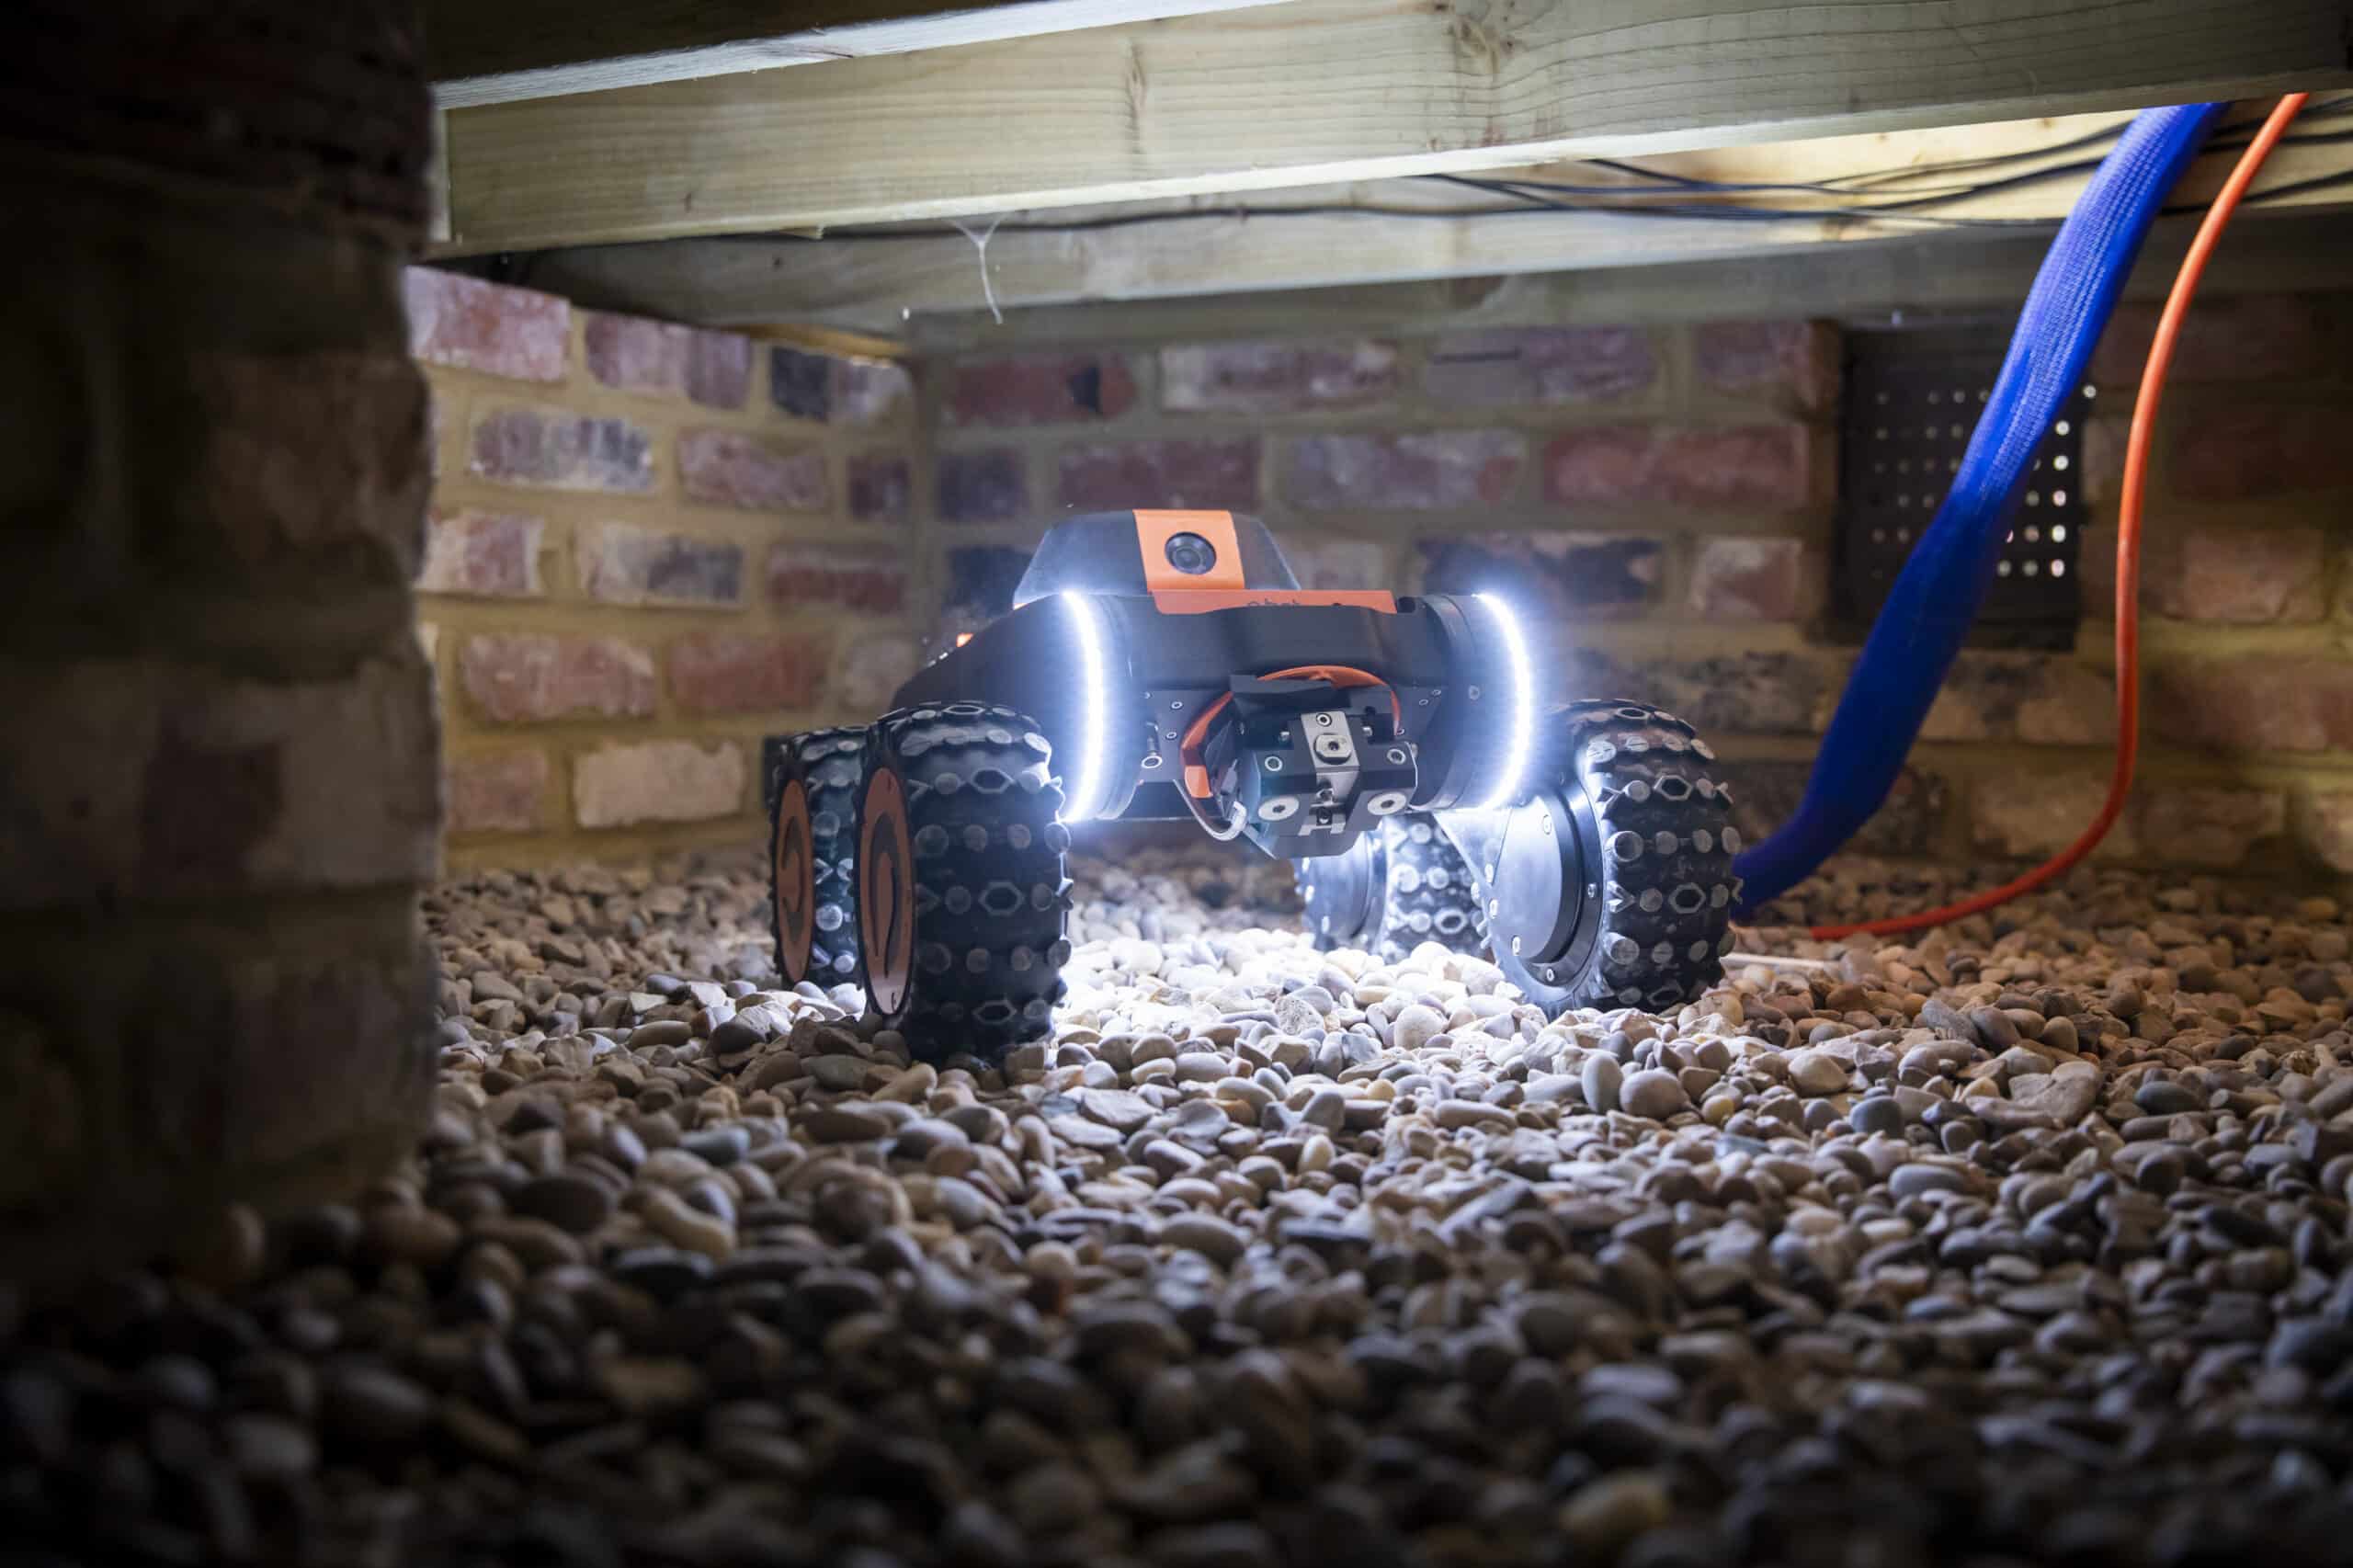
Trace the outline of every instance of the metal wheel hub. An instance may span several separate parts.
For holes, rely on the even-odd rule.
[[[1386,868],[1378,833],[1367,833],[1340,855],[1315,858],[1302,862],[1305,882],[1305,910],[1308,926],[1319,937],[1345,944],[1371,934],[1386,884]]]

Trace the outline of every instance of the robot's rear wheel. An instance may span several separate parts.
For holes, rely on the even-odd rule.
[[[1732,866],[1741,840],[1729,821],[1733,795],[1711,770],[1714,754],[1688,724],[1654,708],[1618,699],[1576,702],[1560,713],[1521,802],[1503,813],[1449,813],[1446,824],[1477,872],[1495,960],[1529,997],[1554,1015],[1572,1007],[1667,1009],[1693,999],[1719,978],[1739,885]]]
[[[1299,860],[1293,868],[1311,932],[1320,949],[1357,947],[1394,961],[1423,942],[1436,942],[1460,952],[1483,952],[1486,945],[1484,921],[1474,878],[1451,842],[1429,813],[1407,813],[1384,819],[1342,855]]]
[[[767,747],[773,769],[765,783],[770,812],[769,858],[772,931],[784,983],[839,984],[858,979],[858,953],[854,898],[853,815],[864,774],[865,727],[843,727],[776,737]]]

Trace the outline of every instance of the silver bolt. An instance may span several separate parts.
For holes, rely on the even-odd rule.
[[[1276,756],[1268,756],[1264,761],[1264,767],[1267,771],[1273,772],[1279,772],[1282,767],[1282,759]]]
[[[1491,881],[1496,876],[1497,869],[1495,863],[1487,863],[1484,868],[1484,874]]]
[[[1547,983],[1552,983],[1555,979],[1555,971],[1550,966],[1540,966],[1537,971],[1540,977]]]
[[[1511,951],[1518,956],[1522,950],[1522,938],[1516,936],[1511,939]]]
[[[1172,710],[1182,710],[1184,706],[1182,700],[1171,700],[1170,707]]]
[[[1548,814],[1540,819],[1541,830],[1546,835],[1552,835],[1554,829],[1551,819]]]
[[[1467,687],[1467,693],[1470,699],[1475,701],[1481,698],[1481,688],[1476,686]]]
[[[1491,899],[1488,908],[1488,913],[1491,919],[1499,916],[1499,901]]]
[[[1388,760],[1394,764],[1404,764],[1406,760],[1406,755],[1402,748],[1391,748],[1387,754]]]

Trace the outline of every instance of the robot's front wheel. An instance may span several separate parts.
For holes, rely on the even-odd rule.
[[[1063,862],[1070,836],[1057,819],[1063,795],[1052,775],[1049,744],[1032,722],[1008,708],[958,703],[898,710],[869,727],[856,817],[857,909],[868,1022],[901,1031],[916,1055],[935,1060],[961,1051],[986,1059],[1048,1032],[1070,949],[1063,928],[1070,901]]]
[[[1530,790],[1506,812],[1448,813],[1447,825],[1477,874],[1495,960],[1529,998],[1555,1016],[1572,1007],[1667,1009],[1695,998],[1719,977],[1738,885],[1731,866],[1741,838],[1730,823],[1731,791],[1712,776],[1713,753],[1688,724],[1654,708],[1619,699],[1575,702],[1554,717],[1551,744],[1540,751]]]

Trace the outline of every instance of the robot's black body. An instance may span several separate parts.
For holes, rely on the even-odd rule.
[[[920,671],[873,726],[772,739],[767,756],[779,959],[787,980],[861,981],[871,1015],[926,1051],[988,1052],[1044,1031],[1059,992],[1068,821],[1184,819],[1296,862],[1317,940],[1399,955],[1421,939],[1492,951],[1517,984],[1546,1007],[1679,1003],[1715,975],[1733,893],[1728,791],[1706,774],[1711,753],[1679,721],[1631,702],[1582,702],[1553,713],[1525,630],[1500,597],[1300,589],[1263,527],[1223,513],[1135,512],[1074,518],[1049,532],[1007,614]]]

